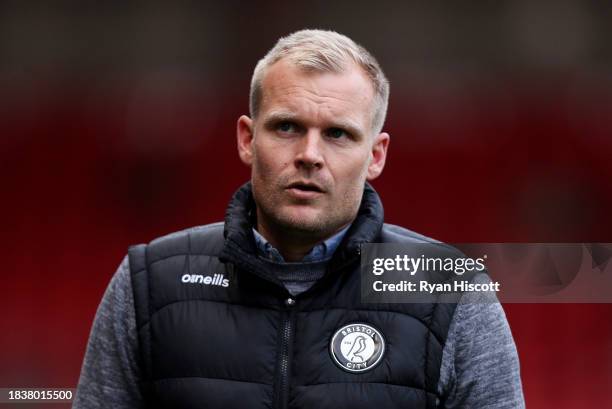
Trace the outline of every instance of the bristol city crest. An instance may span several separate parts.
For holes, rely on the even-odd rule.
[[[378,330],[367,324],[361,323],[353,323],[344,326],[336,331],[332,338],[330,345],[330,353],[335,363],[341,368],[346,371],[354,373],[364,372],[373,369],[381,360],[384,354],[385,348],[385,342],[383,336]]]

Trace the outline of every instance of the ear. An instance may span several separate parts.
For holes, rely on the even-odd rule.
[[[253,123],[252,119],[245,115],[242,115],[237,122],[237,146],[239,155],[242,162],[249,166],[252,164],[253,152],[253,140],[254,136]]]
[[[386,160],[387,151],[390,140],[390,137],[388,133],[381,133],[376,136],[372,146],[370,162],[368,167],[366,180],[370,181],[375,179],[382,173]]]

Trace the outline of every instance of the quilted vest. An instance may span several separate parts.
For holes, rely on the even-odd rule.
[[[437,390],[443,348],[456,304],[365,304],[360,301],[359,253],[361,244],[369,242],[422,243],[429,239],[397,226],[384,224],[382,204],[372,186],[366,185],[358,215],[328,265],[326,275],[307,291],[293,298],[257,254],[252,233],[250,215],[254,205],[248,182],[236,192],[228,207],[225,222],[193,228],[157,239],[149,244],[130,247],[129,254],[143,377],[143,390],[150,408],[200,408],[223,409],[268,408],[366,409],[379,408],[436,408],[440,401]],[[384,339],[384,352],[376,366],[362,372],[349,372],[338,365],[330,351],[330,343],[335,333],[346,325],[356,323],[377,329]]]

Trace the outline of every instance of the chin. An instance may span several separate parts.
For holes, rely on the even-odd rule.
[[[287,228],[300,231],[314,233],[319,232],[325,229],[325,222],[320,219],[307,218],[299,217],[286,219],[284,223]]]
[[[277,220],[279,224],[288,229],[312,233],[319,233],[328,229],[329,223],[325,219],[324,215],[319,212],[287,212],[278,216],[280,216]]]

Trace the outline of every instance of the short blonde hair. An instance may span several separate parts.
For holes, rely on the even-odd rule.
[[[389,95],[389,83],[375,58],[364,48],[345,36],[333,31],[307,29],[298,31],[279,39],[275,46],[257,63],[251,80],[250,97],[250,113],[252,118],[256,118],[259,111],[263,94],[262,89],[262,81],[268,67],[283,58],[287,58],[290,62],[307,71],[344,73],[354,64],[361,68],[371,81],[375,92],[374,110],[372,121],[372,129],[376,135],[382,130],[386,115]]]

